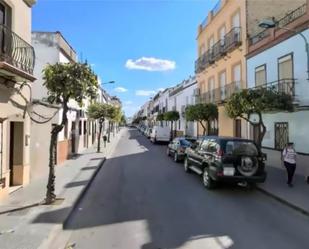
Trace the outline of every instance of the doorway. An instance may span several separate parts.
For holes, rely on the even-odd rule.
[[[22,185],[23,179],[23,146],[24,130],[24,126],[23,122],[11,122],[10,125],[10,149],[9,153],[10,157],[9,158],[10,180],[10,186]]]

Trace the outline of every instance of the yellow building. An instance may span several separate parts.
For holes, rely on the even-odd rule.
[[[0,199],[6,195],[17,186],[21,186],[25,185],[29,182],[30,174],[30,119],[27,113],[24,112],[24,107],[30,100],[31,82],[35,80],[33,76],[33,71],[35,59],[34,50],[31,45],[31,6],[36,2],[33,0],[0,0],[0,32],[1,36],[0,43]]]
[[[212,123],[212,133],[217,133],[221,136],[229,136],[248,137],[250,130],[247,123],[243,120],[233,120],[228,117],[225,111],[224,104],[227,98],[235,92],[247,87],[246,76],[246,55],[248,50],[247,37],[259,32],[258,22],[262,19],[276,16],[293,9],[298,6],[304,0],[297,0],[293,1],[285,0],[261,0],[257,1],[251,0],[221,0],[216,5],[209,13],[203,23],[199,25],[197,38],[198,48],[198,58],[195,63],[195,70],[200,91],[199,92],[198,101],[206,103],[214,103],[218,105],[219,115],[217,121]]]

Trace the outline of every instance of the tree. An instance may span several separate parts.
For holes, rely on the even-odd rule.
[[[252,125],[255,125],[259,127],[259,134],[257,144],[261,147],[264,136],[266,132],[266,127],[263,122],[262,113],[282,110],[280,111],[293,111],[293,103],[292,96],[285,93],[281,91],[278,91],[273,88],[255,88],[253,89],[245,89],[237,93],[232,94],[225,105],[226,112],[230,118],[241,118],[247,121]],[[259,117],[259,123],[257,124],[253,123],[249,118],[251,113],[256,113]]]
[[[165,113],[164,114],[164,120],[172,122],[171,123],[171,140],[177,135],[173,133],[173,127],[174,121],[175,121],[179,120],[180,116],[178,111],[170,111]]]
[[[87,111],[89,118],[100,121],[99,122],[99,129],[98,138],[97,151],[99,154],[100,150],[100,143],[102,130],[103,126],[103,122],[105,121],[108,116],[108,111],[110,107],[108,104],[100,103],[94,103],[89,106]]]
[[[126,125],[127,124],[126,115],[125,117],[124,113],[122,113],[121,118],[121,122],[119,122],[123,125]]]
[[[215,120],[218,118],[218,109],[216,105],[212,103],[199,103],[201,104],[192,105],[187,107],[185,111],[185,116],[187,121],[195,121],[199,122],[203,129],[203,135],[206,135],[206,129],[207,131],[207,136],[209,133],[210,121]],[[206,125],[204,124],[206,121]]]
[[[166,120],[164,118],[164,113],[159,113],[157,116],[156,120],[159,121],[161,126],[162,126],[162,121]]]
[[[88,97],[92,99],[96,97],[98,85],[97,78],[87,63],[68,63],[64,64],[60,63],[55,63],[57,64],[47,66],[43,71],[44,86],[48,89],[48,102],[52,104],[57,104],[61,106],[62,110],[62,115],[60,124],[53,126],[51,133],[51,137],[49,151],[49,173],[46,196],[46,204],[50,204],[55,201],[56,196],[54,192],[55,190],[55,162],[54,157],[58,134],[63,128],[67,122],[67,113],[69,109],[68,104],[69,100],[75,100],[81,107],[83,104],[83,100]]]

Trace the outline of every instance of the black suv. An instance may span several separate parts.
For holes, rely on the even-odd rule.
[[[261,152],[252,140],[230,137],[207,136],[197,140],[191,147],[186,149],[186,155],[184,161],[184,168],[186,172],[193,171],[203,176],[203,185],[209,189],[214,188],[217,182],[225,182],[244,183],[253,185],[258,182],[264,182],[266,178],[265,166],[264,162],[266,159],[266,155]]]

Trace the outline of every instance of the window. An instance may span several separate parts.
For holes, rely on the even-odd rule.
[[[225,72],[221,72],[219,75],[220,86],[221,92],[220,90],[221,96],[221,100],[224,100],[226,97],[226,87],[225,89],[226,81],[226,72],[224,71]]]
[[[206,151],[207,151],[208,145],[209,140],[206,139],[204,140],[200,143],[201,150]]]
[[[235,28],[240,27],[240,15],[239,11],[233,15],[232,20],[232,28]]]
[[[293,79],[293,58],[292,54],[288,54],[290,55],[287,55],[278,59],[278,72],[279,80],[286,79]]]
[[[255,68],[255,85],[257,86],[261,86],[265,84],[266,84],[267,80],[266,75],[266,66],[265,64]]]
[[[276,122],[275,125],[275,149],[282,150],[288,142],[289,141],[288,124],[287,122]]]
[[[181,121],[179,119],[179,123],[178,127],[179,131],[181,126]]]
[[[211,49],[212,49],[212,48],[214,45],[214,36],[212,36],[208,41],[208,48]]]
[[[234,66],[232,70],[233,72],[233,81],[235,84],[235,90],[239,90],[241,87],[241,66],[242,65],[238,64]]]
[[[222,26],[219,31],[219,37],[221,45],[222,47],[225,43],[225,37],[226,31],[225,26]]]
[[[64,127],[64,138],[67,139],[68,137],[68,121],[67,121]]]
[[[255,144],[251,142],[245,141],[227,141],[225,147],[225,153],[228,155],[240,155],[257,156],[258,154],[258,150]]]
[[[208,141],[207,152],[213,153],[218,151],[219,147],[219,146],[216,140],[215,139],[211,139]]]
[[[209,100],[211,102],[215,101],[214,100],[214,88],[215,84],[214,79],[213,77],[209,79],[208,84]]]
[[[87,124],[86,120],[84,120],[83,129],[83,134],[86,135],[87,135]]]

